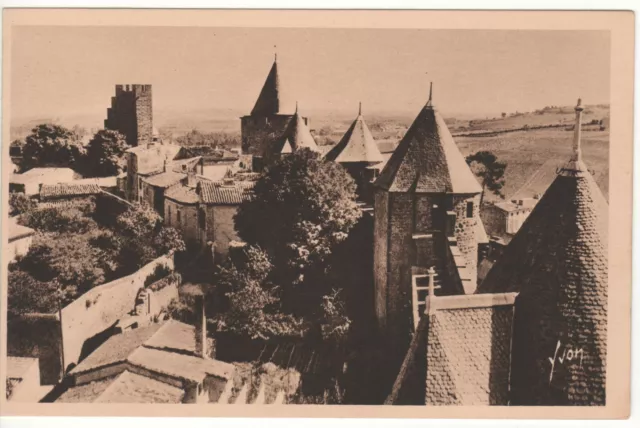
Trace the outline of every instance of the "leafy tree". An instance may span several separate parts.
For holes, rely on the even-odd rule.
[[[122,272],[130,273],[156,258],[171,251],[184,251],[186,247],[179,232],[172,228],[163,226],[163,221],[156,211],[145,204],[134,206],[118,216],[116,220],[115,233],[112,237],[111,247],[119,248],[118,263]]]
[[[47,282],[56,281],[73,295],[79,295],[100,284],[104,283],[107,267],[100,251],[91,245],[89,240],[81,235],[67,234],[63,236],[41,235],[35,240],[27,254],[18,263],[19,268],[28,273],[38,281]]]
[[[7,312],[9,317],[15,317],[27,313],[53,313],[59,309],[59,300],[60,295],[57,288],[57,284],[53,282],[41,282],[34,278],[28,273],[21,270],[13,269],[9,271],[8,278]]]
[[[252,199],[241,204],[235,218],[236,228],[240,236],[245,242],[263,248],[273,261],[277,282],[282,285],[291,284],[296,285],[307,284],[306,291],[320,298],[325,290],[312,286],[322,282],[328,268],[331,254],[335,247],[346,239],[350,230],[357,222],[361,214],[356,204],[356,184],[344,168],[338,164],[322,160],[319,154],[303,148],[274,162],[256,182]]]
[[[250,247],[246,250],[247,258],[239,267],[230,261],[225,267],[220,267],[216,277],[216,284],[225,291],[225,296],[228,300],[228,309],[218,314],[214,320],[219,330],[231,332],[239,336],[265,340],[274,337],[302,335],[302,322],[291,315],[282,312],[279,303],[278,288],[269,281],[269,275],[273,267],[266,253],[255,247]]]
[[[111,176],[120,174],[124,170],[126,163],[125,152],[129,147],[126,141],[126,137],[116,131],[110,130],[99,130],[93,137],[86,147],[86,153],[84,165],[85,172],[87,176],[102,177]]]
[[[35,209],[37,205],[36,201],[23,193],[12,192],[9,196],[10,216],[20,215],[24,213],[29,212]]]
[[[471,168],[475,175],[481,179],[482,191],[480,202],[481,206],[484,198],[485,188],[498,196],[504,197],[501,191],[505,183],[504,176],[507,164],[503,162],[499,162],[494,154],[488,151],[480,151],[472,155],[466,156],[466,162]]]
[[[69,233],[85,233],[98,227],[97,223],[84,212],[80,209],[71,207],[64,209],[53,207],[36,210],[27,210],[20,217],[19,222],[23,225],[44,232]]]
[[[10,144],[10,156],[20,156],[22,152],[23,146],[24,148],[25,143],[23,140],[17,139]]]
[[[72,131],[59,125],[51,124],[41,124],[32,129],[31,134],[26,137],[25,143],[23,148],[22,169],[28,169],[40,166],[72,167],[83,155],[84,149],[79,141],[78,136]]]

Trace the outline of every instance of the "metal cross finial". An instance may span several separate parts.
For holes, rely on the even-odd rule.
[[[277,61],[277,45],[274,45],[274,61],[278,62]]]
[[[361,115],[362,113],[362,102],[359,102],[359,111],[358,115]]]
[[[297,115],[298,111],[298,101],[296,101],[295,112]]]

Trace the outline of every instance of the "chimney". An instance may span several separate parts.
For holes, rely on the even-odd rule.
[[[195,352],[196,356],[206,359],[209,358],[207,346],[207,331],[204,300],[204,295],[201,291],[198,293],[194,293],[194,303],[195,325]]]
[[[187,172],[187,186],[190,187],[195,187],[196,185],[195,171],[191,169],[190,168]]]
[[[168,159],[165,158],[164,160],[163,171],[166,172],[167,172],[168,168],[168,163],[169,163]]]

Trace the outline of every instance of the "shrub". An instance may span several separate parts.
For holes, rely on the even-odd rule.
[[[12,192],[9,197],[10,215],[11,216],[19,215],[33,210],[37,207],[37,202],[23,193]]]

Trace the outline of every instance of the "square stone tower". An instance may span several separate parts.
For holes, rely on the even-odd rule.
[[[111,107],[107,109],[107,118],[104,122],[105,129],[115,130],[124,135],[129,145],[134,146],[146,144],[152,142],[153,134],[152,91],[151,85],[132,84],[134,85],[116,85],[115,90],[115,96],[111,98]]]

